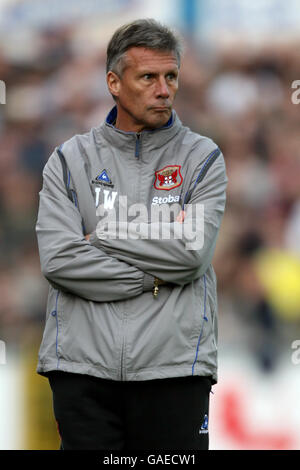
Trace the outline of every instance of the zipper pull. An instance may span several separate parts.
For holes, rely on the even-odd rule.
[[[154,298],[157,298],[159,291],[159,286],[158,288],[159,283],[159,279],[157,278],[154,279],[153,295]]]

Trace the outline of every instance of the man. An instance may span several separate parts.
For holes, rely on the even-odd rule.
[[[208,449],[209,396],[212,384],[217,383],[217,317],[216,281],[211,262],[225,205],[226,174],[223,156],[212,140],[192,132],[182,124],[172,107],[177,90],[181,53],[181,42],[169,29],[152,20],[139,20],[118,29],[109,43],[107,53],[107,85],[116,103],[104,123],[84,135],[77,135],[54,151],[44,169],[37,228],[42,271],[50,283],[45,330],[39,354],[38,373],[48,376],[53,393],[54,411],[61,437],[63,449],[108,449],[113,450],[136,449]],[[160,218],[155,218],[155,208]],[[124,219],[124,207],[128,209]]]

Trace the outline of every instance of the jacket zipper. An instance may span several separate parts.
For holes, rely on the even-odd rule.
[[[142,134],[138,133],[136,135],[135,155],[135,156],[138,160],[139,159],[140,153],[140,141],[141,135]]]
[[[140,154],[141,135],[142,134],[138,133],[136,135],[135,154],[136,159],[139,160]],[[153,297],[156,298],[157,298],[159,291],[158,283],[158,279],[156,277],[154,281],[153,292]],[[139,185],[138,187],[138,196],[139,194]],[[140,181],[140,179],[137,180]]]
[[[121,354],[120,365],[120,379],[121,381],[125,381],[126,380],[126,376],[125,361],[125,354],[124,352],[125,348],[125,344],[126,326],[126,322],[125,313],[123,318],[122,325],[122,329],[123,333],[122,344]]]
[[[121,352],[120,369],[120,380],[122,381],[126,380],[126,373],[124,363],[125,356],[124,352],[125,346],[125,336],[126,332],[125,325],[126,320],[124,316],[123,321],[123,333],[122,348]],[[139,160],[140,154],[140,142],[141,134],[137,132],[136,136],[135,151],[135,157],[138,161]]]
[[[59,333],[58,314],[58,299],[61,291],[57,290],[56,298],[55,303],[55,307],[51,314],[52,317],[55,317],[56,323],[56,338],[55,345],[57,361],[57,369],[59,368],[59,364],[60,358],[58,350],[58,339]]]
[[[201,325],[200,331],[197,344],[196,353],[194,361],[192,367],[192,375],[194,375],[194,368],[198,358],[198,355],[200,344],[202,337],[204,326],[204,321],[208,322],[208,319],[206,313],[207,304],[206,306],[207,300],[207,291],[206,276],[204,273],[203,277],[204,285],[204,310]]]

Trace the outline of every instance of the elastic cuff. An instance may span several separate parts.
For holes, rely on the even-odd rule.
[[[149,274],[145,273],[144,276],[143,287],[143,291],[151,291],[153,289],[154,283],[154,276],[153,276]]]

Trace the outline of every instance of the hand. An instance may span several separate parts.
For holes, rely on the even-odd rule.
[[[87,234],[86,236],[85,234],[85,238],[88,242],[90,238],[90,236],[92,234]]]
[[[185,216],[185,211],[181,210],[179,214],[176,219],[177,222],[183,223]]]

